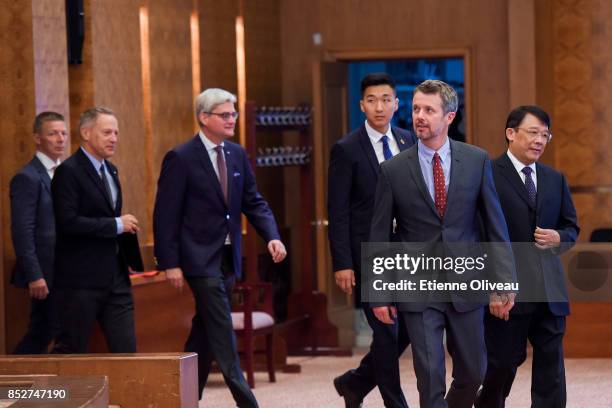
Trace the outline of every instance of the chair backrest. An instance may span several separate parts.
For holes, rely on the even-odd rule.
[[[593,230],[590,237],[590,242],[612,242],[612,228],[599,228]]]

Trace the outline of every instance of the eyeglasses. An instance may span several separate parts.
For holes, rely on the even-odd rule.
[[[548,130],[542,130],[542,131],[535,129],[515,128],[517,130],[522,130],[526,132],[530,139],[535,139],[538,137],[540,137],[544,139],[548,142],[550,142],[553,136],[551,132]]]
[[[210,112],[203,112],[210,115],[214,115],[219,116],[222,120],[227,121],[231,120],[229,119],[231,118],[235,119],[238,117],[239,113],[236,111],[232,112],[224,112],[220,113]]]

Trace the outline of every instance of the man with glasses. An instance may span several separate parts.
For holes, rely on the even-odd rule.
[[[223,89],[212,88],[204,91],[195,99],[195,112],[201,130],[192,139],[168,152],[164,158],[160,175],[153,219],[155,250],[159,270],[165,270],[166,278],[175,288],[182,289],[184,277],[194,296],[196,309],[190,333],[185,345],[185,351],[198,352],[198,376],[200,397],[206,383],[212,360],[216,360],[238,407],[258,407],[257,402],[241,371],[231,316],[230,300],[233,284],[241,275],[241,213],[245,214],[250,222],[267,243],[267,248],[274,262],[281,262],[287,256],[274,217],[267,203],[257,190],[254,175],[243,147],[227,140],[233,136],[238,114],[235,110],[236,97]]]
[[[550,119],[547,113],[537,106],[520,106],[513,110],[507,118],[505,134],[509,150],[493,162],[493,176],[508,228],[511,241],[517,243],[514,247],[520,291],[517,303],[510,313],[510,319],[506,321],[495,318],[488,313],[485,317],[485,331],[488,359],[486,376],[475,406],[479,408],[489,408],[504,407],[518,368],[526,359],[527,340],[533,347],[531,407],[566,407],[565,375],[562,342],[565,329],[565,318],[569,313],[569,303],[558,301],[567,297],[562,266],[558,255],[573,246],[579,232],[575,210],[565,176],[538,161],[552,137],[550,130]]]

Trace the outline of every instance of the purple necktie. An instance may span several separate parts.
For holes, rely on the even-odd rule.
[[[228,200],[228,189],[227,174],[227,170],[224,156],[222,146],[218,144],[214,149],[217,153],[217,164],[219,176],[219,180],[225,201],[227,204]]]

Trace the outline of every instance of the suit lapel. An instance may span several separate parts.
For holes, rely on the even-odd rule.
[[[362,149],[376,177],[378,177],[379,171],[379,165],[378,160],[370,139],[365,128],[365,125],[362,125],[359,135],[359,141]]]
[[[121,186],[118,175],[117,169],[114,165],[107,161],[105,161],[108,171],[114,182],[117,189],[117,197],[116,201],[115,208],[116,213],[120,213],[122,206],[122,193]]]
[[[76,153],[79,160],[80,164],[88,175],[94,184],[98,189],[104,199],[114,214],[115,210],[111,202],[112,198],[108,196],[102,180],[98,172],[83,151],[79,148]]]
[[[218,177],[215,171],[206,147],[200,138],[198,133],[193,140],[193,145],[197,155],[200,159],[203,166],[208,175],[209,179],[214,187],[215,190],[221,202],[225,203],[225,200]],[[229,188],[228,190],[228,197],[229,195]]]
[[[500,167],[502,176],[505,177],[508,182],[517,193],[526,203],[529,207],[533,209],[533,206],[529,199],[527,191],[525,185],[520,176],[517,172],[515,167],[506,153],[505,153],[496,161],[496,165]],[[538,167],[538,179],[540,175],[540,167]],[[538,181],[538,190],[541,185]],[[538,191],[537,197],[540,195]]]
[[[425,183],[420,164],[418,153],[418,145],[415,145],[415,147],[407,152],[408,166],[412,175],[413,179],[424,199],[437,217],[439,218],[439,215],[435,207],[435,205],[431,197],[428,189]]]
[[[542,211],[542,206],[545,199],[549,192],[550,183],[547,183],[547,177],[548,175],[546,169],[536,162],[536,175],[537,179],[536,198],[536,207],[537,209],[536,214],[540,214]]]
[[[405,150],[412,146],[407,142],[409,141],[397,131],[397,129],[392,127],[392,134],[396,141],[400,152]]]
[[[39,159],[35,156],[30,163],[32,164],[32,165],[37,171],[40,175],[43,184],[49,193],[51,192],[50,183],[51,183],[51,179],[48,174],[47,170]]]
[[[228,190],[227,205],[229,209],[229,207],[234,187],[233,183],[235,170],[235,164],[233,155],[231,153],[230,145],[226,143],[224,148],[223,148],[227,171],[227,179],[228,187],[227,185]]]
[[[451,153],[451,158],[450,175],[449,186],[447,196],[447,202],[446,211],[452,208],[450,204],[453,196],[456,194],[457,187],[459,183],[459,180],[463,179],[464,171],[464,164],[460,157],[462,157],[461,150],[461,145],[455,142],[449,138],[450,147]]]

